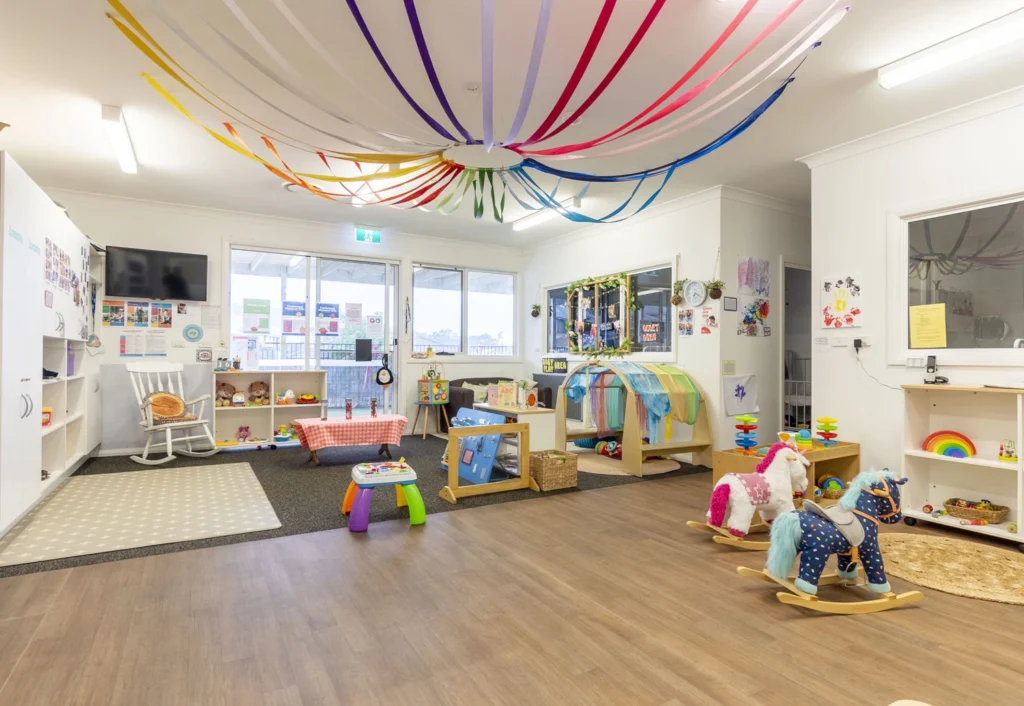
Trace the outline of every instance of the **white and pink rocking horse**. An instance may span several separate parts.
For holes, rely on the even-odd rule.
[[[807,468],[811,463],[791,445],[781,441],[771,447],[752,474],[726,474],[715,484],[711,497],[706,523],[688,522],[688,526],[715,533],[714,542],[750,550],[767,550],[771,543],[745,539],[752,530],[766,529],[778,515],[796,510],[793,498],[794,491],[805,492],[808,487]],[[751,526],[756,511],[765,524],[760,526]],[[791,435],[780,433],[780,438],[792,439]]]

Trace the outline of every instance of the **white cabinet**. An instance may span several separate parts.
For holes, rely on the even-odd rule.
[[[8,529],[68,473],[73,471],[94,447],[88,434],[89,409],[97,406],[89,397],[86,377],[69,368],[69,357],[80,365],[86,356],[83,340],[90,309],[83,301],[89,289],[80,282],[84,274],[87,280],[89,243],[66,216],[6,153],[0,152],[0,271],[2,275],[0,297],[0,535]],[[47,428],[42,425],[43,406],[52,407],[52,422]],[[44,368],[58,374],[55,379],[43,379]]]

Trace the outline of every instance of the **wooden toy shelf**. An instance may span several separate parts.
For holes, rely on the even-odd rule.
[[[1021,460],[1021,450],[1024,446],[1024,390],[944,385],[904,385],[904,422],[902,472],[909,480],[903,492],[904,513],[909,525],[920,520],[1019,543],[1024,551],[1024,535],[1010,531],[1012,525],[1019,525],[1024,499],[1024,465]],[[945,500],[958,497],[973,500],[985,499],[1010,508],[1007,521],[992,525],[961,525],[958,518],[947,516],[933,517],[921,509],[927,504],[939,511]],[[943,430],[957,431],[969,437],[977,449],[977,455],[965,458],[945,456],[923,450],[922,443],[930,434]],[[1019,453],[1016,461],[1003,461],[998,458],[1002,439],[1014,440]]]

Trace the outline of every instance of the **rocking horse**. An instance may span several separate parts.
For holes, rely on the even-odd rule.
[[[837,614],[858,614],[879,612],[920,601],[924,597],[918,590],[897,595],[890,590],[878,541],[880,523],[895,524],[901,520],[900,488],[907,481],[887,471],[866,471],[856,476],[836,506],[825,509],[805,499],[802,511],[783,514],[772,524],[770,545],[766,568],[763,572],[739,566],[740,575],[777,583],[790,592],[776,594],[780,602],[821,612]],[[818,585],[864,585],[858,578],[858,560],[864,564],[868,589],[880,596],[872,600],[849,602],[820,601],[817,597]],[[826,560],[833,554],[838,554],[838,568],[835,574],[822,575]],[[798,575],[791,578],[789,574],[798,553],[800,558]]]
[[[706,523],[690,521],[687,526],[714,533],[713,541],[746,550],[767,550],[770,542],[746,540],[746,536],[753,531],[762,531],[780,514],[795,510],[793,491],[806,491],[808,484],[806,467],[810,465],[808,460],[786,443],[773,444],[753,474],[726,474],[716,484],[712,493]],[[756,510],[766,524],[750,527]]]

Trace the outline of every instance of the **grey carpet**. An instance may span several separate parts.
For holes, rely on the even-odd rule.
[[[308,451],[297,448],[256,451],[229,451],[207,458],[189,458],[181,456],[161,467],[179,467],[248,462],[262,485],[282,524],[279,529],[218,537],[0,568],[0,577],[45,571],[144,556],[347,527],[347,519],[340,515],[340,504],[349,482],[352,464],[379,460],[376,447],[343,447],[318,451],[321,466],[307,464]],[[405,436],[401,447],[391,447],[395,461],[401,456],[417,471],[417,483],[429,514],[539,497],[552,494],[576,492],[637,482],[653,482],[664,478],[710,471],[705,467],[682,464],[679,470],[642,479],[631,476],[614,476],[579,473],[578,488],[541,493],[525,490],[504,492],[461,499],[455,506],[441,499],[438,495],[448,479],[439,464],[447,443],[439,438]],[[128,457],[91,458],[75,475],[127,472],[144,472],[149,469],[134,462]],[[371,508],[371,533],[373,522],[408,518],[407,510],[396,508],[393,490],[386,488],[375,493]]]

